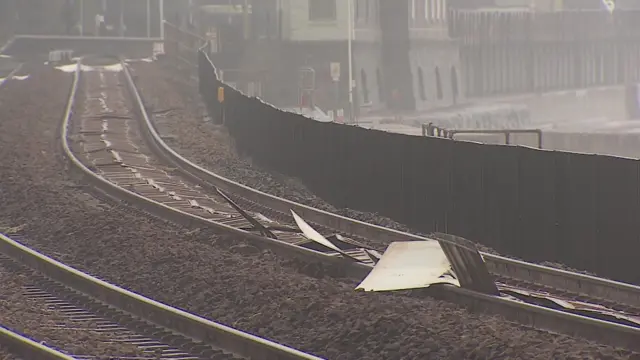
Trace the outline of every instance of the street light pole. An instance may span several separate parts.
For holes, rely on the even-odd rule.
[[[243,7],[243,26],[244,38],[245,40],[249,39],[249,17],[248,4],[248,0],[244,0]]]
[[[159,4],[160,20],[160,37],[163,41],[165,36],[164,27],[164,19],[165,21],[164,14],[164,2],[163,0],[159,0]]]
[[[120,37],[124,37],[125,33],[125,31],[124,26],[125,28],[124,19],[124,0],[120,0],[120,27],[119,33],[120,31]]]
[[[352,0],[347,0],[347,14],[348,48],[348,81],[349,111],[349,115],[350,123],[353,123],[355,119],[354,112],[353,85],[353,73],[352,44],[353,32],[354,32],[352,8]]]
[[[84,34],[84,0],[80,0],[79,4],[80,6],[80,20],[79,24],[80,36],[83,36]]]
[[[150,1],[152,0],[146,0],[146,27],[147,38],[150,38],[151,36],[151,20],[150,18],[151,14],[151,6]]]

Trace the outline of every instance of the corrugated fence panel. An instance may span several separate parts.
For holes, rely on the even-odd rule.
[[[518,174],[519,193],[518,195],[519,217],[518,236],[512,240],[518,248],[518,254],[524,254],[531,259],[542,260],[547,260],[549,255],[555,253],[555,247],[557,243],[556,208],[556,195],[557,185],[555,157],[556,153],[552,151],[547,151],[530,148],[519,148],[520,156]]]
[[[484,219],[478,215],[483,213],[484,208],[483,181],[483,172],[486,145],[472,142],[457,142],[453,148],[452,155],[452,169],[450,179],[451,200],[449,206],[449,213],[448,220],[450,233],[463,237],[473,239],[480,239],[484,233]]]
[[[425,194],[422,199],[421,210],[422,225],[417,228],[423,231],[434,231],[447,232],[448,225],[447,216],[447,211],[450,198],[450,176],[452,169],[452,148],[455,141],[432,137],[424,138],[423,145],[418,148],[419,152],[415,157],[416,161],[415,166],[419,167],[423,172]]]
[[[483,145],[486,147],[483,174],[484,204],[484,212],[477,215],[485,218],[485,238],[479,241],[501,252],[515,254],[518,250],[518,245],[513,242],[517,239],[519,222],[518,215],[519,194],[518,171],[519,152],[517,147],[497,145]]]
[[[590,260],[597,251],[596,246],[596,180],[595,155],[570,153],[558,153],[557,169],[558,179],[558,188],[557,193],[560,199],[557,203],[559,231],[559,239],[557,254],[554,258],[570,266],[584,269],[593,268],[594,264]]]
[[[596,162],[596,221],[597,241],[595,247],[596,254],[584,254],[584,258],[592,260],[592,269],[602,275],[616,277],[627,272],[637,280],[640,280],[640,276],[637,271],[629,271],[629,265],[637,263],[640,250],[640,227],[638,194],[639,178],[639,161],[631,159],[600,156],[594,158]]]

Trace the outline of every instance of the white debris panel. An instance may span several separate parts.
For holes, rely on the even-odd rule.
[[[442,249],[437,241],[406,241],[404,242],[394,242],[390,245],[374,268],[364,280],[357,286],[355,290],[374,291],[387,291],[408,289],[425,288],[433,284],[447,283],[459,286],[458,281],[450,275],[451,265]]]
[[[300,217],[292,210],[291,211],[293,216],[296,223],[305,236],[306,237],[311,240],[319,243],[330,249],[331,249],[339,253],[343,253],[339,248],[328,240],[314,229]]]

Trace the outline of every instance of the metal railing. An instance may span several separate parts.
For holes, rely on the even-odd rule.
[[[422,135],[425,136],[441,137],[442,138],[455,139],[455,136],[461,134],[503,134],[505,138],[505,144],[510,145],[511,143],[511,134],[535,134],[537,137],[537,147],[542,150],[542,130],[538,129],[463,129],[458,129],[448,130],[429,123],[430,124],[422,124]]]

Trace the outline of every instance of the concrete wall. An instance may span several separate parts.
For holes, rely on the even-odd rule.
[[[618,133],[596,132],[587,133],[544,131],[542,137],[542,149],[616,156],[634,158],[640,158],[640,130],[636,129],[628,133]],[[462,135],[457,135],[455,139],[460,140],[473,141],[490,144],[505,144],[505,139],[504,135],[491,134],[491,135]],[[510,143],[514,145],[521,145],[533,147],[537,147],[537,136],[530,134],[516,134],[510,136]]]
[[[333,110],[336,106],[347,111],[348,107],[348,98],[347,94],[348,76],[347,45],[346,41],[339,41],[275,42],[257,42],[246,48],[242,59],[239,63],[239,68],[257,70],[262,69],[263,79],[263,98],[274,105],[282,107],[298,106],[298,92],[299,68],[304,67],[312,67],[315,71],[315,104],[325,111]],[[371,43],[358,43],[353,48],[353,75],[356,82],[356,90],[354,94],[355,105],[362,105],[364,98],[361,88],[363,88],[362,69],[366,75],[366,80],[371,107],[378,108],[382,103],[379,96],[379,85],[376,73],[379,68],[381,77],[383,73],[381,62],[380,45]],[[331,78],[330,67],[331,62],[341,63],[338,100],[336,94],[336,85]]]
[[[382,91],[383,81],[381,51],[380,45],[372,43],[359,43],[354,49],[354,77],[356,80],[356,87],[359,89],[357,103],[364,105],[363,112],[370,110],[375,110],[380,108],[384,105],[384,100]],[[365,101],[365,90],[363,78],[363,71],[366,78],[366,85],[368,92],[368,105]]]
[[[443,42],[413,42],[410,52],[411,71],[413,76],[413,82],[414,96],[416,103],[416,110],[422,111],[454,105],[454,100],[452,78],[452,69],[455,68],[457,73],[458,93],[457,100],[458,104],[464,100],[464,90],[461,83],[461,69],[458,48],[454,43],[442,41]],[[436,68],[440,75],[441,93],[442,97],[438,98],[438,93],[436,77]],[[422,83],[424,86],[424,97],[422,96],[420,74],[422,71]]]
[[[614,86],[575,90],[561,91],[539,94],[530,94],[526,95],[482,100],[481,102],[522,104],[529,108],[532,123],[537,124],[555,123],[596,118],[603,118],[612,121],[620,121],[626,119],[625,90],[623,86]]]
[[[336,19],[327,21],[313,21],[309,20],[309,0],[282,0],[283,18],[283,37],[288,40],[295,41],[334,41],[347,40],[348,28],[348,11],[347,2],[342,0],[325,0],[328,1],[336,1],[337,5],[336,12]],[[365,22],[358,21],[354,5],[353,14],[355,21],[355,25],[361,30],[369,29],[373,30],[377,29],[377,22],[373,21]],[[376,1],[371,1],[369,8],[369,18],[373,19],[377,17],[377,11]],[[372,33],[361,32],[360,38],[370,38]],[[371,38],[370,41],[375,41],[377,38]]]
[[[540,95],[531,95],[508,98],[494,99],[496,103],[511,104],[523,104],[528,106],[531,119],[531,127],[541,127],[543,131],[543,149],[603,154],[630,157],[640,157],[640,120],[626,120],[625,89],[619,86],[547,93]],[[504,135],[459,135],[456,139],[497,144],[504,144]],[[511,135],[511,144],[530,146],[537,146],[537,138],[533,135],[518,135]]]

